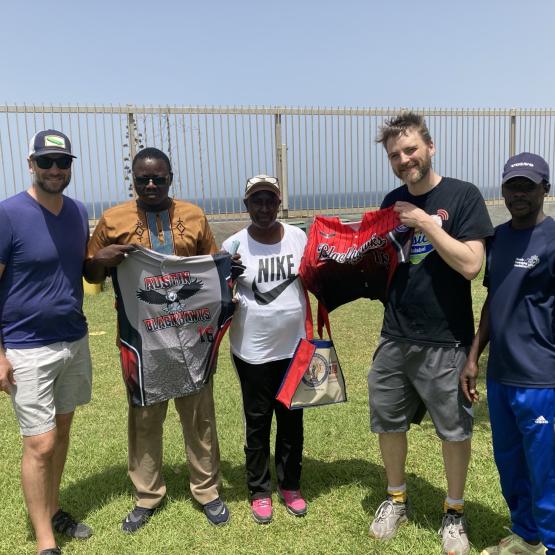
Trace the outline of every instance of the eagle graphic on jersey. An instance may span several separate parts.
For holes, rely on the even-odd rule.
[[[168,313],[183,306],[181,302],[189,298],[198,292],[203,286],[203,282],[196,278],[184,285],[178,291],[168,291],[166,295],[155,291],[139,289],[136,294],[138,299],[149,304],[166,305],[163,310]]]

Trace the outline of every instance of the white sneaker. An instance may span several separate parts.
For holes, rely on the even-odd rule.
[[[391,539],[396,533],[399,526],[407,521],[407,503],[395,503],[388,498],[379,506],[375,514],[375,518],[371,524],[369,532],[371,536],[377,539],[386,540]]]
[[[442,547],[444,555],[468,555],[470,548],[466,528],[466,524],[464,515],[456,512],[448,512],[444,514],[441,526],[438,532],[442,537]]]
[[[510,535],[500,540],[499,544],[494,546],[489,547],[483,550],[479,555],[544,555],[546,552],[546,548],[541,544],[533,545],[529,544],[519,536],[511,532]]]

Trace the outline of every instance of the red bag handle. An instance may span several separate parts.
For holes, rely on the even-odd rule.
[[[317,317],[317,329],[319,338],[322,340],[324,324],[330,340],[332,339],[330,326],[328,312],[324,305],[318,300]],[[314,339],[314,330],[312,313],[309,295],[306,287],[302,285],[306,303],[306,313],[305,324],[306,338],[310,340]]]
[[[322,338],[323,329],[323,325],[325,325],[326,330],[331,341],[332,338],[328,312],[325,306],[318,300],[317,317],[317,326],[319,337]]]

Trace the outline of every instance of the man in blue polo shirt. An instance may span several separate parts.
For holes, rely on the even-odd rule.
[[[486,273],[484,284],[489,290],[483,307],[479,327],[461,377],[461,385],[467,400],[478,401],[476,383],[479,356],[489,341],[490,345],[487,372],[487,393],[495,461],[499,472],[502,492],[510,511],[512,524],[511,534],[495,545],[482,551],[482,555],[541,554],[555,555],[555,348],[554,325],[555,287],[555,221],[543,213],[543,201],[549,190],[549,167],[542,157],[530,153],[522,153],[509,159],[504,168],[502,180],[502,194],[512,219],[495,229],[495,234],[487,246]]]
[[[68,136],[54,130],[37,132],[31,140],[28,163],[33,183],[28,189],[0,203],[0,390],[10,394],[23,439],[23,450],[21,470],[24,497],[36,537],[39,555],[60,554],[52,530],[70,537],[84,539],[92,534],[92,530],[59,507],[59,492],[61,477],[68,449],[70,428],[75,407],[87,403],[91,396],[91,366],[85,317],[82,310],[83,297],[82,274],[88,235],[88,219],[84,205],[62,194],[71,181],[71,165],[74,158]]]

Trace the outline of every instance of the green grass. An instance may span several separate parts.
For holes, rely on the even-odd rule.
[[[69,455],[63,479],[61,497],[63,506],[95,528],[93,537],[85,542],[60,540],[65,553],[85,554],[210,553],[293,553],[440,554],[437,532],[446,485],[442,467],[440,443],[428,418],[409,433],[408,486],[413,508],[411,522],[402,528],[394,540],[383,544],[368,537],[368,523],[384,496],[385,480],[376,437],[369,432],[366,377],[381,326],[382,311],[380,303],[360,300],[332,312],[331,321],[338,353],[346,378],[349,401],[344,404],[305,411],[305,444],[302,489],[309,503],[309,514],[301,519],[289,516],[275,498],[274,522],[262,527],[251,520],[244,477],[243,430],[239,385],[229,360],[227,339],[222,343],[215,385],[218,428],[222,455],[223,495],[229,505],[233,519],[227,528],[211,528],[189,493],[183,443],[175,411],[170,408],[165,429],[165,474],[168,491],[167,502],[147,527],[131,537],[120,532],[121,520],[133,505],[131,486],[126,473],[126,400],[114,338],[115,316],[111,290],[85,299],[94,369],[93,401],[76,412]],[[500,492],[492,454],[483,380],[479,383],[483,399],[476,409],[476,425],[466,498],[474,554],[500,538],[509,519]],[[20,439],[9,397],[0,395],[0,490],[4,496],[0,505],[0,553],[34,553],[34,542],[19,484]],[[474,282],[476,315],[485,295],[479,278]]]

